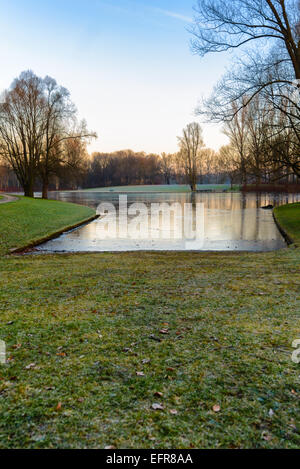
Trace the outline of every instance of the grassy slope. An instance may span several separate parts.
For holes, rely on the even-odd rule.
[[[37,199],[20,198],[19,201],[7,204],[0,205],[0,254],[6,253],[13,248],[22,247],[31,242],[54,233],[59,230],[77,223],[94,215],[96,213],[92,209],[82,206],[54,201],[48,201]]]
[[[275,216],[279,223],[284,228],[286,232],[295,243],[300,244],[300,203],[296,203],[298,204],[293,204],[279,207],[275,209]]]
[[[299,249],[287,249],[276,253],[246,254],[150,253],[73,255],[0,258],[0,338],[7,343],[8,364],[0,366],[0,448],[16,447],[37,448],[102,447],[113,445],[119,448],[229,447],[274,448],[300,448],[299,409],[300,392],[299,367],[291,361],[292,341],[300,337],[299,302]],[[162,403],[165,410],[155,411],[150,408],[153,403]],[[211,408],[219,404],[222,410],[216,414]],[[163,392],[163,397],[153,396],[156,391]],[[169,334],[160,334],[161,329],[169,329]]]

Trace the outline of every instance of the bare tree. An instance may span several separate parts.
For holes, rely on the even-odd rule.
[[[231,143],[231,146],[235,148],[239,158],[240,169],[241,179],[242,185],[247,183],[247,143],[248,138],[247,117],[247,108],[242,107],[239,113],[234,113],[234,118],[230,121],[226,122],[224,132],[229,138]],[[234,102],[232,105],[233,109],[238,105]]]
[[[22,73],[18,79],[14,81],[10,89],[3,94],[2,103],[0,106],[0,154],[3,159],[11,165],[20,183],[24,190],[25,196],[33,197],[34,183],[37,174],[37,170],[42,148],[44,133],[44,114],[45,98],[43,92],[43,84],[41,79],[35,76],[31,71]]]
[[[254,41],[260,41],[265,48],[266,41],[271,45],[278,43],[284,47],[293,66],[295,79],[300,79],[299,6],[298,0],[231,0],[227,2],[220,0],[198,0],[196,11],[195,25],[192,31],[194,35],[193,47],[194,51],[202,56],[211,52],[222,52],[241,47]]]
[[[240,152],[243,178],[244,183],[246,171],[252,165],[257,183],[262,178],[260,164],[267,145],[269,146],[269,156],[276,159],[268,163],[272,170],[281,161],[281,169],[286,168],[286,173],[299,174],[300,154],[300,115],[299,94],[295,93],[297,82],[300,78],[300,4],[298,0],[235,0],[225,3],[220,0],[204,0],[198,3],[196,21],[193,31],[194,36],[193,47],[195,52],[204,55],[210,52],[220,52],[241,47],[245,53],[239,57],[237,63],[216,86],[213,95],[199,107],[198,113],[216,122],[227,122],[226,127]],[[244,150],[243,121],[252,141],[252,148],[245,161]],[[258,103],[264,116],[257,114],[249,120],[250,114]],[[283,141],[287,140],[292,151],[287,152],[285,145],[278,145],[278,140]],[[258,47],[245,50],[244,45],[255,43]],[[277,138],[277,148],[272,147],[275,134]],[[247,113],[248,123],[244,120]]]
[[[197,188],[197,177],[201,170],[201,154],[200,150],[204,147],[204,145],[201,126],[195,122],[188,125],[183,131],[183,136],[178,138],[180,149],[180,153],[184,167],[186,175],[187,180],[191,188],[192,192],[196,192]]]
[[[34,184],[38,175],[41,179],[42,183],[43,198],[47,198],[50,177],[58,172],[64,163],[65,153],[65,142],[69,140],[85,140],[97,135],[87,131],[85,122],[78,126],[76,122],[76,109],[70,100],[69,93],[65,88],[58,86],[55,80],[49,77],[43,79],[35,75],[31,70],[21,74],[8,91],[4,92],[0,112],[0,156],[11,165],[26,195],[33,198]]]
[[[165,183],[170,186],[172,173],[173,171],[174,159],[174,155],[170,154],[162,153],[160,159],[161,171],[164,177]]]
[[[68,154],[68,149],[73,148],[79,150],[85,142],[91,138],[97,138],[96,134],[88,131],[84,121],[78,126],[76,122],[77,111],[70,99],[70,92],[65,88],[57,85],[56,81],[52,78],[48,76],[43,80],[44,91],[46,103],[44,110],[44,117],[45,127],[42,152],[39,162],[39,173],[42,180],[42,198],[48,199],[48,190],[50,178],[53,174],[58,174],[62,165],[65,164],[69,167]],[[77,160],[77,166],[79,173],[81,164]],[[74,162],[73,161],[72,169],[73,175],[75,170]],[[83,153],[77,150],[77,157]],[[68,146],[67,141],[71,141]]]
[[[234,183],[239,181],[240,177],[240,160],[239,155],[234,146],[228,145],[220,148],[219,152],[217,156],[217,162],[220,172],[225,173],[230,180],[231,186],[232,189]]]

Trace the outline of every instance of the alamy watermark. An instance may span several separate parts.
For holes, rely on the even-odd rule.
[[[298,364],[300,364],[300,339],[298,339],[293,342],[292,347],[297,350],[295,350],[292,355],[292,359],[293,363]]]
[[[5,364],[6,362],[6,343],[2,340],[0,340],[0,364]]]
[[[300,100],[300,79],[295,79],[295,80],[285,87],[284,94],[290,103],[295,106],[299,106]]]
[[[205,234],[204,225],[204,203],[155,203],[147,204],[138,202],[128,205],[128,200],[127,195],[120,195],[118,207],[111,203],[101,203],[97,209],[97,213],[100,217],[97,226],[97,238],[104,239],[161,240],[184,240],[186,249],[200,249],[203,247]]]

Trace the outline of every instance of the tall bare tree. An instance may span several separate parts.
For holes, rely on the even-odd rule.
[[[199,0],[196,10],[193,45],[194,51],[202,56],[211,52],[220,52],[241,48],[245,54],[238,56],[237,62],[216,86],[213,95],[198,109],[198,113],[216,122],[230,121],[234,126],[234,119],[241,120],[243,116],[235,117],[244,113],[243,109],[251,107],[251,103],[259,97],[259,103],[263,103],[263,107],[269,114],[269,136],[281,133],[281,140],[288,138],[289,143],[293,140],[294,152],[286,152],[284,145],[270,150],[269,154],[284,162],[288,172],[299,174],[300,150],[300,115],[299,94],[295,93],[296,87],[300,82],[300,4],[298,0],[233,0],[225,3],[220,0]],[[257,124],[250,129],[252,133],[256,129],[256,150],[256,180],[260,179],[258,172],[258,150],[259,130]],[[278,113],[274,121],[274,109]],[[264,119],[263,126],[268,122]],[[273,140],[269,140],[269,146]],[[278,148],[283,154],[279,154]]]
[[[166,185],[170,185],[171,181],[172,172],[173,172],[174,159],[174,155],[172,154],[162,153],[160,159],[161,171],[164,177]]]
[[[187,180],[191,188],[192,192],[196,192],[197,188],[197,179],[199,174],[201,170],[201,150],[204,146],[201,126],[195,122],[188,125],[183,131],[183,136],[178,138],[180,149],[180,153],[184,167],[186,175]]]
[[[69,140],[78,140],[83,141],[97,135],[87,131],[85,122],[80,126],[76,125],[76,108],[70,100],[69,92],[65,88],[58,86],[55,80],[49,77],[43,79],[36,76],[32,71],[22,72],[18,79],[14,81],[10,89],[4,93],[0,107],[0,156],[11,165],[23,188],[26,196],[33,197],[34,185],[37,176],[41,178],[42,184],[43,199],[48,197],[48,188],[51,175],[57,174],[65,160],[66,151],[65,142]]]
[[[3,93],[2,100],[0,107],[0,156],[11,165],[20,183],[24,190],[25,196],[33,197],[34,184],[37,173],[39,160],[42,150],[44,131],[44,114],[45,98],[43,92],[43,84],[42,80],[29,71],[21,74],[19,78],[14,81],[10,89]]]

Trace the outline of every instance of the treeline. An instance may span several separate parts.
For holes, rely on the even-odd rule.
[[[226,184],[247,186],[265,191],[264,186],[268,182],[270,190],[276,187],[276,191],[281,189],[287,192],[287,186],[295,185],[294,190],[299,190],[299,178],[295,175],[291,176],[280,167],[274,173],[269,158],[269,153],[260,152],[257,159],[250,157],[251,139],[248,140],[249,150],[247,161],[243,163],[241,156],[234,145],[223,146],[218,152],[205,147],[202,139],[197,149],[189,140],[185,142],[177,153],[148,154],[144,152],[135,152],[131,150],[123,150],[110,153],[94,153],[89,156],[85,145],[79,145],[77,140],[69,142],[68,162],[60,165],[49,177],[48,186],[49,190],[73,190],[90,188],[137,185],[182,184],[189,184],[192,190],[196,190],[197,184]],[[7,191],[22,191],[22,187],[12,168],[8,165],[0,165],[0,190]],[[34,187],[34,191],[43,191],[43,180],[37,176]],[[273,183],[274,174],[280,174],[279,182]],[[190,154],[186,151],[189,147],[194,149],[194,153]],[[189,126],[199,126],[194,123]]]
[[[87,172],[83,173],[77,188],[91,188],[135,185],[184,184],[190,184],[189,174],[186,171],[185,161],[180,151],[173,154],[162,153],[161,155],[153,153],[149,154],[142,152],[135,152],[131,150],[123,150],[111,153],[94,153],[87,158],[85,166]],[[238,182],[238,176],[233,177],[232,173],[224,169],[220,158],[220,154],[210,149],[202,148],[197,152],[196,175],[196,184],[213,183],[217,184]],[[66,181],[60,181],[60,188],[71,188]]]
[[[161,184],[163,181],[161,162],[159,155],[155,154],[148,154],[140,152],[134,152],[131,150],[125,150],[112,153],[95,153],[91,156],[87,170],[86,178],[84,182],[84,186],[89,187],[103,187],[116,186]]]

